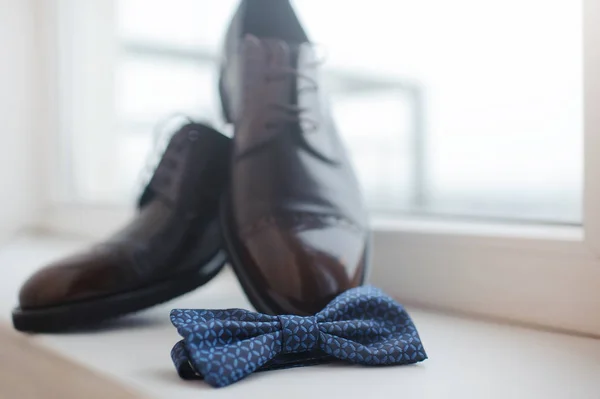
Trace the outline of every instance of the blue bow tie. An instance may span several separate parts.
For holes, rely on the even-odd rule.
[[[289,315],[279,316],[270,316],[239,309],[223,310],[172,310],[170,319],[183,339],[173,349],[171,355],[181,378],[202,378],[212,386],[221,387],[231,384],[256,371],[260,371],[324,363],[336,359],[363,365],[387,365],[408,364],[424,361],[427,357],[415,326],[404,308],[380,290],[373,287],[358,287],[341,294],[316,315],[307,317]]]

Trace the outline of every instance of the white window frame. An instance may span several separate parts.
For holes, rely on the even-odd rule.
[[[374,220],[373,270],[370,281],[397,297],[404,303],[462,312],[584,334],[600,335],[600,111],[600,1],[584,0],[584,122],[585,163],[584,172],[584,223],[582,227],[567,227],[536,225],[507,225],[472,222],[439,221],[408,217],[401,220]],[[39,222],[39,228],[55,232],[71,233],[98,238],[128,220],[133,211],[116,207],[101,208],[66,204],[57,193],[47,189],[48,208]],[[47,48],[54,48],[59,36],[60,0],[49,0],[40,5],[43,42]],[[75,127],[49,113],[46,119],[50,134],[48,141],[57,149],[61,134],[73,129],[90,127]],[[69,106],[69,99],[61,95],[65,86],[53,83],[56,79],[61,83],[61,76],[58,72],[49,74],[47,99],[50,107],[58,97],[61,107]],[[61,158],[56,156],[47,158],[46,179],[52,182],[60,182]],[[60,71],[61,54],[48,52],[45,62],[47,71]]]

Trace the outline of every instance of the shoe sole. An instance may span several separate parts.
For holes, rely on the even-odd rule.
[[[113,295],[49,307],[30,309],[15,308],[12,313],[12,318],[15,329],[25,332],[60,332],[79,328],[83,328],[145,309],[168,301],[191,291],[205,284],[219,273],[227,261],[226,251],[221,250],[202,266],[203,273],[183,274],[171,279],[138,289]],[[206,270],[211,270],[207,275]]]

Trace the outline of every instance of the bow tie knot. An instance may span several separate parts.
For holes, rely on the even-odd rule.
[[[282,339],[282,353],[286,354],[308,352],[318,348],[320,333],[316,317],[312,316],[306,317],[290,315],[277,316],[281,325]]]

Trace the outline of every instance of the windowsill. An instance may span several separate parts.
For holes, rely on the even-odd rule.
[[[219,308],[249,306],[231,273],[227,270],[209,284],[193,293],[140,314],[119,320],[99,331],[82,332],[66,335],[39,335],[28,338],[136,390],[151,398],[193,398],[209,394],[231,397],[262,398],[269,397],[306,398],[314,395],[347,398],[405,397],[410,398],[579,398],[597,398],[600,387],[600,340],[544,332],[445,315],[414,309],[409,310],[419,330],[430,359],[416,366],[380,368],[365,368],[342,365],[316,366],[256,374],[228,388],[214,390],[202,382],[188,382],[179,380],[171,363],[169,353],[178,336],[168,320],[168,312],[172,307]],[[0,248],[0,263],[5,268],[0,279],[0,304],[5,323],[9,322],[10,310],[14,304],[19,284],[37,267],[87,243],[83,241],[58,238],[22,237]]]

